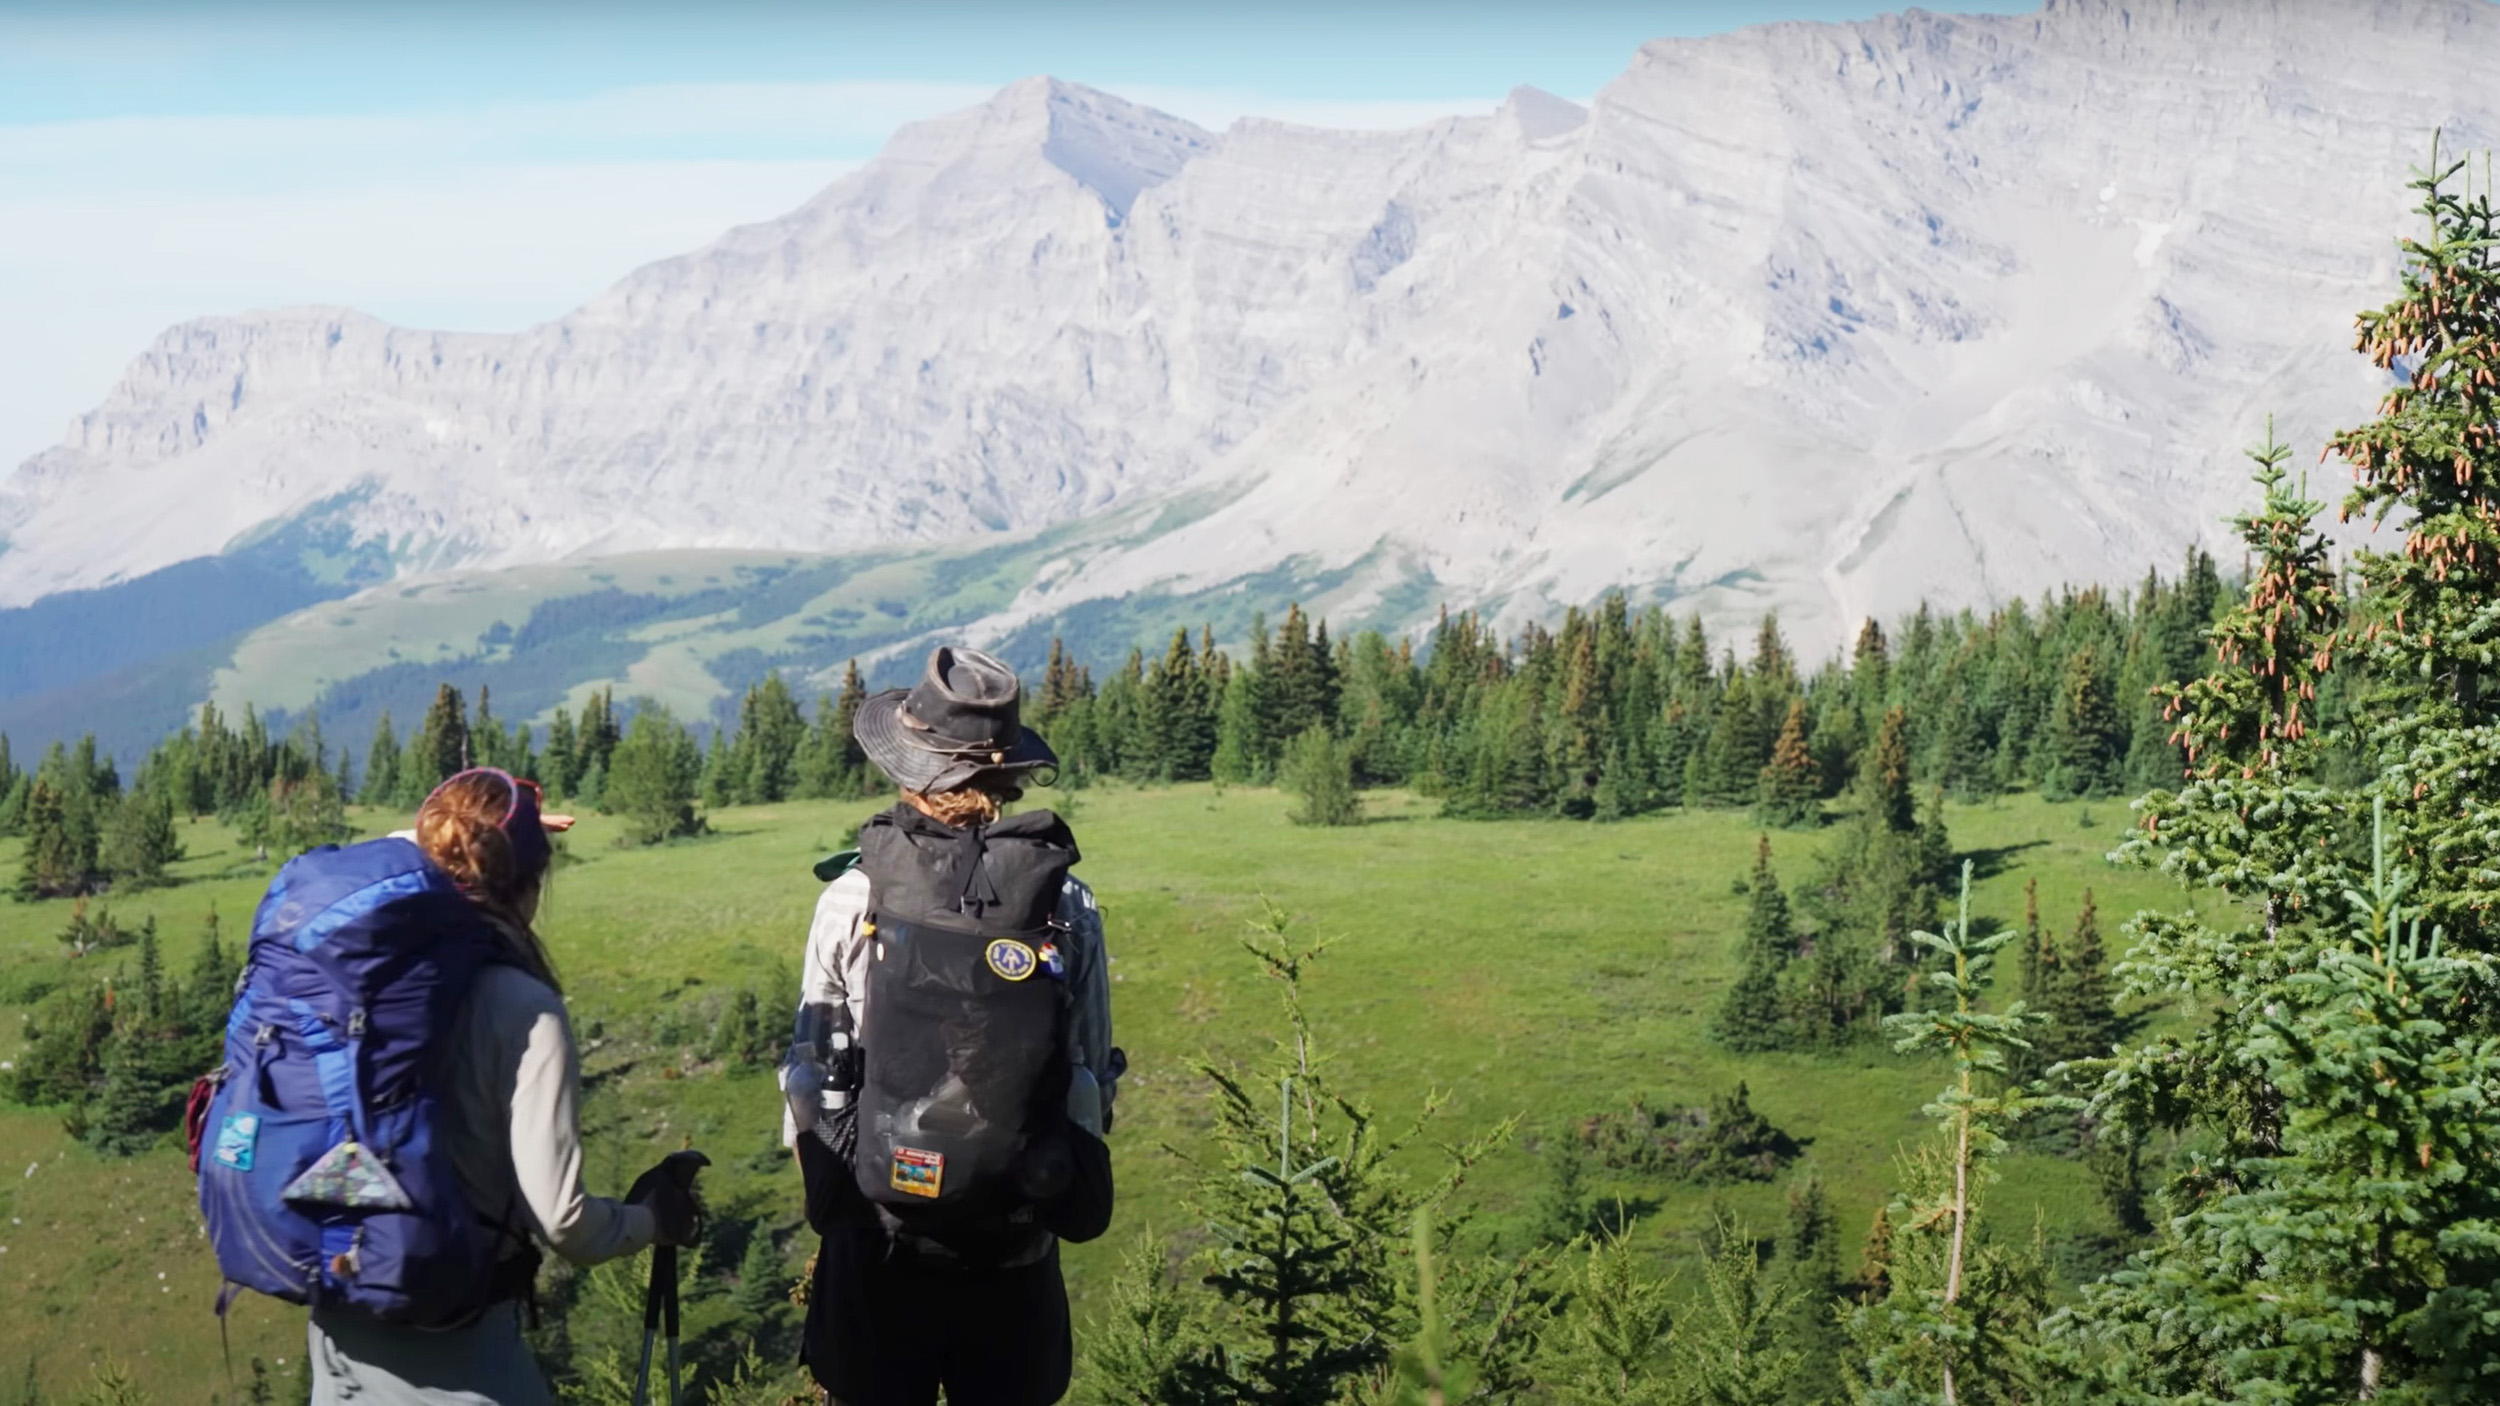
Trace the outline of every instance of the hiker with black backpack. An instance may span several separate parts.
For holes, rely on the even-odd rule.
[[[680,1152],[642,1176],[621,1202],[586,1194],[578,1114],[579,1064],[553,965],[533,926],[552,858],[550,835],[571,821],[543,814],[537,785],[492,768],[455,774],[423,802],[413,832],[302,855],[279,871],[257,913],[222,1066],[194,1092],[190,1135],[202,1209],[227,1287],[218,1310],[242,1287],[308,1306],[314,1402],[385,1406],[419,1403],[548,1403],[552,1397],[521,1334],[542,1244],[575,1265],[592,1265],[657,1245],[693,1244],[701,1224],[691,1184],[701,1154]]]
[[[976,650],[938,648],[916,686],[868,697],[853,722],[856,741],[900,790],[899,803],[862,824],[857,847],[815,867],[825,886],[812,922],[793,1046],[780,1071],[786,1125],[806,1182],[808,1220],[822,1238],[808,1304],[802,1356],[817,1380],[841,1406],[929,1406],[942,1389],[950,1406],[1048,1406],[1066,1393],[1072,1362],[1069,1310],[1056,1247],[1100,1236],[1113,1211],[1107,1134],[1124,1057],[1112,1047],[1102,923],[1090,889],[1068,872],[1079,854],[1066,824],[1048,810],[1001,816],[1026,781],[1057,766],[1048,744],[1020,723],[1018,677],[1001,662]]]

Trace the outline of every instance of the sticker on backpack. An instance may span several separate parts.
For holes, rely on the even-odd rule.
[[[247,1113],[227,1116],[220,1125],[213,1154],[214,1162],[234,1170],[248,1172],[252,1170],[259,1122],[257,1115]]]
[[[987,964],[997,975],[1011,982],[1021,982],[1032,974],[1038,963],[1034,950],[1024,943],[1011,939],[998,939],[989,944],[985,953]]]
[[[942,1154],[906,1147],[896,1147],[890,1177],[890,1184],[895,1191],[926,1198],[937,1198],[940,1194],[945,1159]]]

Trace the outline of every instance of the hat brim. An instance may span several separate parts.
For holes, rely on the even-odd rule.
[[[873,695],[860,704],[853,726],[854,736],[866,756],[900,788],[925,794],[954,790],[977,778],[989,775],[1018,775],[1059,765],[1049,744],[1030,728],[1021,728],[1017,741],[997,759],[971,758],[930,749],[919,741],[920,734],[903,723],[900,712],[909,690],[895,689]]]

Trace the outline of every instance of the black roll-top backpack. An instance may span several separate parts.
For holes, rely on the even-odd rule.
[[[860,862],[871,883],[870,946],[853,1171],[860,1191],[892,1229],[928,1240],[968,1258],[1022,1258],[1048,1239],[1037,1230],[1028,1152],[1065,1126],[1069,1078],[1065,934],[1053,926],[1060,892],[1078,851],[1065,823],[1047,810],[1014,815],[986,827],[950,828],[903,804],[870,819],[859,833]]]

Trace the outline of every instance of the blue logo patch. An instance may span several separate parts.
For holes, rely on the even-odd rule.
[[[985,954],[988,965],[997,975],[1011,982],[1019,982],[1028,978],[1036,968],[1038,961],[1035,951],[1022,942],[1009,939],[999,939],[989,943]]]
[[[221,1122],[212,1159],[217,1163],[238,1171],[247,1172],[252,1171],[259,1120],[256,1115],[246,1113],[228,1116]]]

